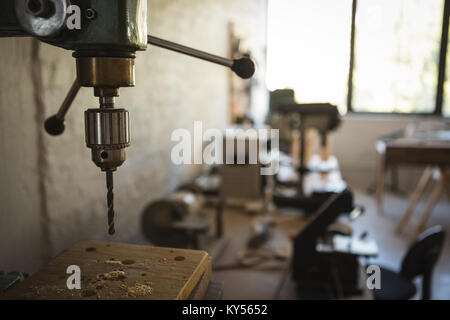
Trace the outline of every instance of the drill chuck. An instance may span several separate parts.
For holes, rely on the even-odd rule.
[[[94,163],[104,171],[109,170],[113,171],[125,162],[125,148],[130,145],[129,113],[124,109],[104,108],[98,109],[88,109],[85,113],[85,134],[87,147],[92,149],[92,159]]]

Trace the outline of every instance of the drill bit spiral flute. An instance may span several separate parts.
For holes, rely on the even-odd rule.
[[[148,44],[153,45],[228,67],[242,78],[249,78],[255,73],[255,65],[249,57],[234,60],[217,56],[161,39],[147,35],[147,0],[137,0],[0,0],[0,37],[32,36],[51,45],[74,51],[73,56],[76,60],[77,77],[57,113],[45,121],[45,128],[48,133],[55,136],[62,134],[65,128],[65,116],[81,87],[93,87],[95,96],[99,98],[99,108],[85,110],[85,135],[87,147],[91,149],[93,162],[106,174],[108,220],[109,234],[114,234],[114,213],[113,172],[126,161],[125,150],[130,144],[129,114],[127,110],[115,107],[115,98],[119,96],[120,87],[133,87],[135,83],[135,52],[146,50]],[[77,18],[77,14],[80,21],[79,25],[73,23]]]

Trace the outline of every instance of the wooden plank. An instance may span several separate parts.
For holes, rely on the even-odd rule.
[[[203,297],[210,279],[211,271],[211,264],[208,254],[203,251],[164,248],[114,243],[88,242],[82,242],[61,254],[35,274],[0,297],[2,299],[40,299],[45,300],[64,299],[131,299],[148,300],[199,299]],[[81,290],[68,290],[66,283],[69,276],[66,271],[70,265],[78,265],[81,270]]]
[[[386,156],[386,163],[391,164],[429,165],[444,166],[450,166],[450,143],[438,143],[432,144],[420,143],[420,142],[404,144],[395,142],[387,143]]]

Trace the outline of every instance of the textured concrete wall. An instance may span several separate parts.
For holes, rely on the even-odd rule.
[[[0,71],[2,75],[0,79],[0,143],[1,147],[0,166],[0,269],[11,267],[26,267],[32,260],[34,264],[39,263],[38,259],[42,256],[42,224],[43,218],[40,213],[41,203],[41,194],[38,181],[39,171],[38,126],[36,120],[38,114],[35,99],[35,92],[31,76],[33,47],[31,41],[15,39],[1,40]]]
[[[193,129],[194,120],[203,120],[205,127],[225,127],[229,117],[228,71],[224,68],[154,47],[137,55],[136,68],[136,87],[122,89],[116,104],[129,110],[132,124],[132,146],[127,149],[127,161],[115,175],[116,228],[117,234],[112,238],[107,235],[106,216],[106,191],[104,174],[90,161],[90,151],[85,147],[83,113],[86,108],[98,106],[91,89],[83,88],[68,115],[66,132],[60,137],[48,137],[41,126],[45,118],[56,111],[75,77],[75,63],[69,52],[27,38],[19,39],[0,39],[0,145],[2,152],[0,159],[0,269],[11,270],[34,271],[52,256],[80,240],[89,239],[125,241],[139,232],[140,211],[150,201],[174,189],[181,181],[189,179],[199,170],[193,166],[177,167],[170,163],[170,133],[177,128]],[[245,30],[251,48],[256,52],[264,52],[266,41],[266,0],[148,0],[150,34],[222,55],[228,55],[228,22],[234,21]],[[264,61],[260,60],[259,73],[264,73]],[[265,97],[256,97],[255,101],[263,101]]]

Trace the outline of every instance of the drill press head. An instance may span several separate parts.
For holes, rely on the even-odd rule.
[[[50,134],[57,135],[64,131],[64,116],[80,87],[93,87],[95,96],[99,98],[99,108],[87,110],[85,114],[86,140],[87,146],[92,149],[92,158],[95,164],[103,170],[115,171],[125,160],[125,149],[130,143],[129,116],[127,110],[115,108],[114,99],[119,96],[119,88],[124,87],[131,87],[135,85],[135,51],[147,49],[147,0],[141,0],[32,0],[3,0],[1,8],[8,12],[14,11],[15,15],[11,17],[11,21],[16,20],[20,27],[15,31],[18,35],[23,33],[37,37],[41,40],[64,49],[73,50],[76,61],[77,79],[60,112],[46,122],[45,127]]]
[[[120,87],[133,87],[135,83],[135,75],[134,53],[125,51],[80,51],[74,53],[77,63],[77,78],[80,86],[93,87],[95,96],[99,98],[99,108],[85,110],[85,134],[87,147],[91,149],[92,161],[106,173],[107,199],[109,234],[115,234],[114,220],[113,189],[113,172],[125,162],[125,150],[130,144],[129,113],[124,109],[115,108],[115,99],[119,94]]]
[[[115,57],[105,56],[92,56],[96,52],[76,52],[74,55],[77,60],[77,72],[79,84],[82,86],[94,88],[94,95],[99,98],[99,108],[93,109],[88,109],[85,113],[85,134],[87,147],[91,148],[93,162],[104,171],[115,171],[125,160],[125,150],[130,144],[129,113],[124,109],[115,108],[115,99],[119,94],[120,87],[129,87],[134,86],[135,81],[134,74],[134,54],[117,53]]]

